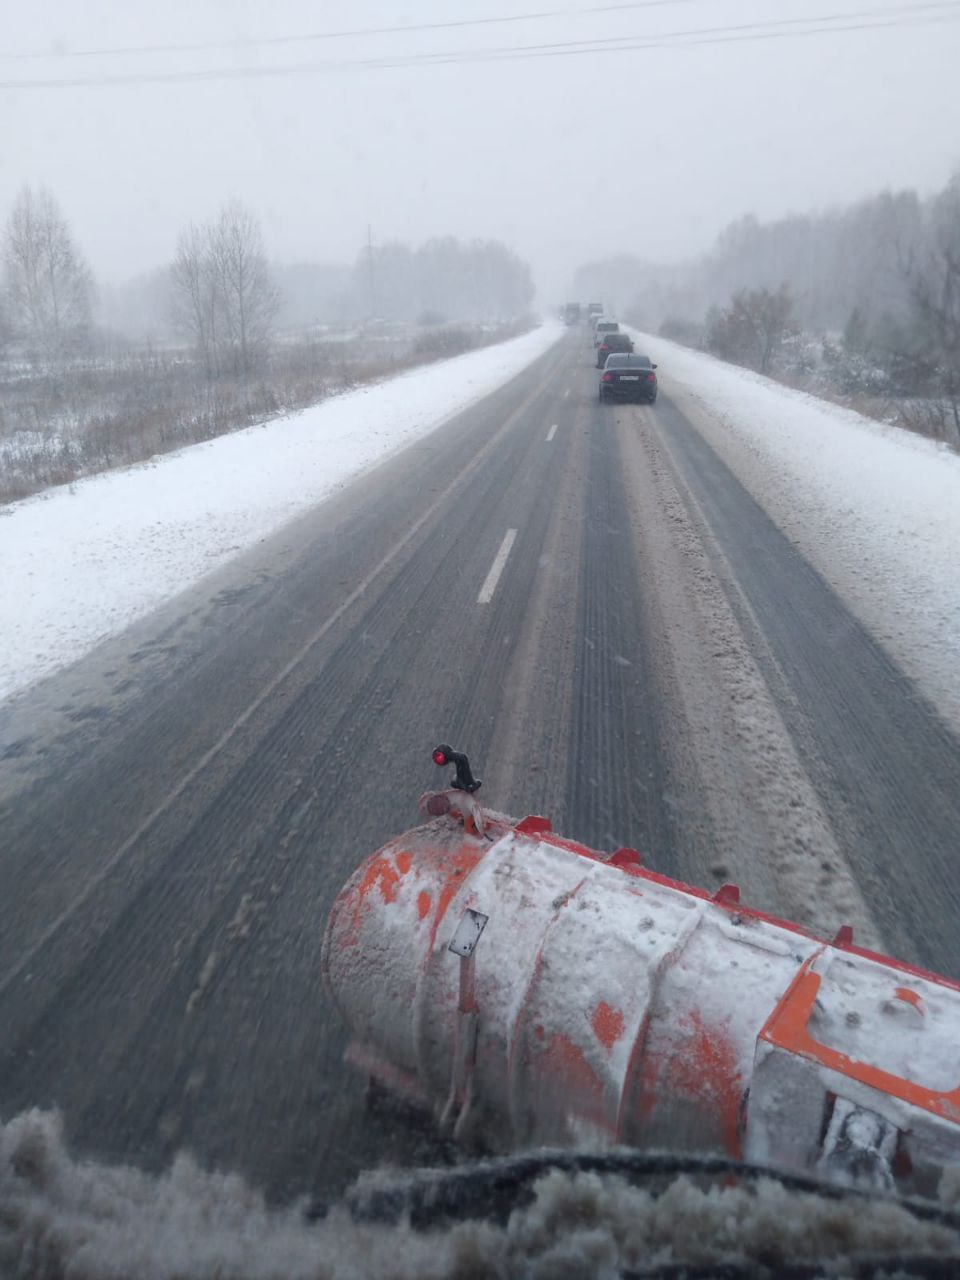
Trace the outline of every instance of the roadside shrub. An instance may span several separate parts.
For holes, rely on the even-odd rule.
[[[448,326],[431,330],[419,336],[414,342],[413,354],[416,359],[425,358],[432,359],[450,357],[474,349],[482,344],[483,333],[479,328],[462,326]]]
[[[308,335],[286,336],[273,341],[267,364],[247,379],[236,373],[209,378],[201,362],[186,350],[146,348],[138,352],[117,346],[46,375],[8,352],[7,361],[0,360],[0,503],[15,501],[47,487],[125,465],[304,408],[344,390],[392,375],[399,371],[507,339],[531,327],[530,320],[486,329],[479,326],[453,326],[412,334],[406,331],[374,341],[336,341]]]

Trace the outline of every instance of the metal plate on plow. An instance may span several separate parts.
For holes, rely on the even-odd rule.
[[[471,956],[477,944],[489,917],[481,912],[467,908],[464,913],[449,945],[449,950],[463,958]]]

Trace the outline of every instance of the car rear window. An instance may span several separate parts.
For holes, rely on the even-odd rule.
[[[649,369],[652,367],[652,363],[648,356],[634,354],[617,357],[618,361],[629,367],[633,367]],[[615,358],[611,355],[610,359]]]

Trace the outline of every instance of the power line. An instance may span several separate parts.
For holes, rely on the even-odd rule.
[[[459,61],[500,60],[531,55],[546,56],[569,52],[597,52],[665,47],[667,43],[688,44],[734,42],[738,39],[758,39],[821,34],[830,31],[880,29],[890,26],[912,25],[905,19],[918,13],[921,20],[913,25],[927,25],[932,21],[953,20],[960,15],[960,0],[937,0],[930,3],[820,15],[809,17],[754,22],[658,33],[649,37],[628,38],[612,36],[591,39],[431,54],[425,53],[379,60],[392,66]],[[815,24],[828,22],[834,24],[869,18],[880,21],[823,27]],[[808,29],[781,31],[776,29],[800,27]]]
[[[660,8],[672,8],[683,4],[700,3],[704,0],[620,0],[595,7],[532,11],[525,13],[425,23],[346,29],[269,37],[243,37],[228,41],[217,41],[109,47],[75,50],[28,51],[9,53],[0,52],[0,59],[15,60],[48,60],[56,58],[79,58],[192,52],[278,46],[374,36],[471,28],[578,17]],[[808,19],[792,19],[793,23],[820,20],[815,16]],[[937,7],[924,4],[914,7],[918,9]]]
[[[128,73],[90,77],[64,77],[41,80],[0,81],[0,90],[28,90],[79,87],[119,87],[139,85],[288,77],[355,70],[386,70],[433,66],[670,49],[811,36],[931,25],[960,20],[960,0],[944,0],[940,3],[911,6],[907,9],[865,12],[884,15],[881,20],[850,22],[864,11],[727,27],[691,29],[637,40],[609,37],[596,41],[575,41],[549,45],[510,46],[491,50],[454,50],[449,52],[370,59],[350,59],[303,64],[146,73]],[[922,12],[919,17],[908,17],[922,10],[946,10],[950,12]],[[806,29],[797,29],[793,24],[800,22],[811,23]],[[827,22],[832,25],[812,25]]]
[[[336,40],[340,39],[482,27],[569,17],[576,18],[611,13],[677,6],[681,4],[702,3],[702,0],[623,0],[592,8],[582,7],[564,10],[545,10],[526,13],[437,22],[348,29],[268,37],[252,37],[205,42],[110,47],[76,50],[55,50],[0,53],[0,59],[15,60],[49,60],[55,58],[82,58],[108,56],[176,53],[261,47]]]

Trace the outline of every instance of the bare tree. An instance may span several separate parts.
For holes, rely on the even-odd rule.
[[[211,236],[211,247],[221,306],[225,337],[229,345],[235,372],[249,374],[261,358],[279,305],[279,291],[271,277],[259,224],[253,214],[237,201],[231,201],[222,210]]]
[[[219,371],[217,337],[218,304],[216,275],[212,258],[209,229],[191,224],[178,237],[176,256],[170,270],[172,290],[173,320],[177,328],[189,336],[204,364],[208,377],[214,377]]]
[[[790,329],[794,303],[785,283],[775,292],[763,288],[755,290],[741,290],[734,294],[728,307],[722,310],[714,309],[707,316],[707,344],[710,350],[727,359],[753,367],[765,374],[770,370],[773,358]]]
[[[52,194],[43,187],[35,191],[26,185],[16,200],[7,223],[3,249],[5,290],[12,326],[24,339],[34,357],[57,361],[84,343],[89,335],[93,289],[92,274],[72,239],[69,228]]]
[[[271,277],[259,224],[251,212],[234,200],[225,205],[215,223],[187,228],[180,236],[170,278],[174,295],[174,319],[180,329],[191,337],[210,376],[217,376],[227,368],[244,376],[252,372],[263,355],[280,300],[279,290]]]

